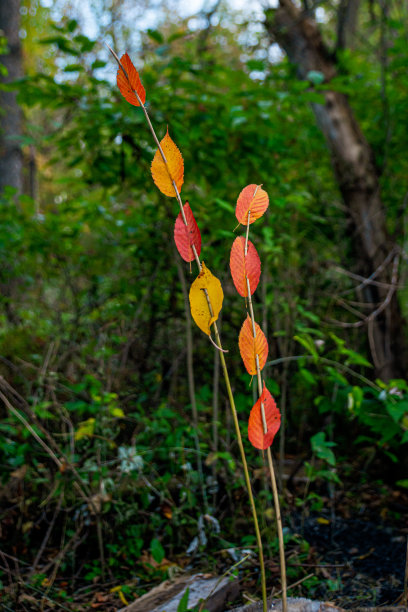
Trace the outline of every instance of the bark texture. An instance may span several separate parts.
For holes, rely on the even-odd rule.
[[[14,186],[20,193],[22,189],[22,173],[23,161],[19,138],[21,134],[21,111],[17,103],[15,91],[4,91],[1,85],[9,83],[22,76],[22,55],[19,35],[20,25],[20,0],[0,0],[0,35],[7,39],[9,53],[0,57],[0,63],[7,68],[8,75],[0,77],[0,194],[6,185]]]
[[[368,333],[371,351],[377,375],[385,380],[406,376],[408,361],[407,343],[404,334],[404,323],[397,297],[397,287],[399,252],[386,227],[386,216],[381,197],[377,172],[372,151],[362,132],[345,95],[334,91],[324,92],[325,104],[312,104],[318,125],[325,137],[330,150],[335,173],[350,220],[355,258],[355,272],[369,280],[361,285],[365,300],[374,306],[365,323]],[[267,11],[265,25],[272,40],[280,45],[292,63],[296,65],[299,78],[306,79],[309,71],[320,71],[328,83],[336,74],[335,59],[325,46],[316,22],[289,0],[280,0],[279,9]]]
[[[342,49],[349,47],[353,44],[353,39],[354,39],[357,27],[357,20],[360,2],[362,0],[341,0],[338,11],[337,38],[337,48]]]

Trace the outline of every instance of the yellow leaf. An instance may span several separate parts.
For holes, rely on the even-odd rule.
[[[269,507],[263,513],[264,516],[269,520],[273,520],[275,517],[275,512],[273,508]]]
[[[76,441],[77,441],[85,437],[92,437],[94,432],[95,420],[95,418],[90,418],[85,421],[84,421],[79,424],[79,428],[76,431],[74,437]]]
[[[124,605],[128,606],[129,604],[124,595],[122,591],[122,585],[119,585],[110,589],[110,593],[114,593],[117,592],[121,600]]]
[[[178,189],[179,193],[184,181],[184,165],[183,158],[178,148],[169,135],[168,130],[165,136],[161,141],[160,144],[167,162],[167,167],[164,162],[159,150],[157,150],[151,165],[151,170],[153,179],[156,185],[162,193],[170,197],[177,197],[172,183],[173,179]]]
[[[123,418],[125,417],[125,413],[124,412],[121,408],[117,407],[111,407],[109,410],[111,415],[114,417],[119,418]]]
[[[316,522],[322,525],[329,525],[331,521],[323,517],[318,517],[316,520]]]
[[[220,311],[222,307],[223,297],[223,292],[220,281],[207,269],[203,261],[201,271],[196,279],[191,286],[189,295],[191,312],[193,318],[198,327],[206,334],[210,335],[210,325],[217,320]],[[206,290],[210,301],[213,316],[211,316],[206,294]]]

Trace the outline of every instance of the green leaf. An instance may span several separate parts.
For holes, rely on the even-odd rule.
[[[184,30],[179,30],[181,31],[176,32],[168,37],[167,41],[170,43],[182,37],[186,34]]]
[[[75,72],[84,71],[84,67],[80,64],[70,64],[66,66],[63,68],[64,72]]]
[[[371,368],[373,367],[371,363],[364,357],[360,354],[350,349],[343,349],[343,354],[347,355],[346,365],[359,365]]]
[[[107,64],[107,62],[105,61],[99,60],[97,59],[92,63],[91,68],[95,70],[96,69],[105,67]]]
[[[125,415],[124,411],[121,408],[117,407],[113,407],[109,409],[110,414],[114,417],[119,418],[123,418]]]
[[[325,99],[324,95],[321,94],[313,91],[309,91],[302,93],[301,97],[303,101],[306,101],[310,103],[325,105],[326,100]]]
[[[359,410],[362,404],[364,397],[364,393],[361,388],[357,386],[353,386],[352,391],[348,395],[348,407],[351,412]]]
[[[164,548],[163,547],[160,541],[156,538],[153,538],[150,545],[150,550],[153,558],[156,562],[156,563],[160,564],[164,558],[165,554]]]
[[[90,39],[86,36],[82,34],[80,34],[76,36],[75,35],[74,40],[81,45],[81,49],[82,53],[91,51],[94,47],[96,43],[97,42]]]
[[[335,456],[333,452],[330,448],[337,444],[326,440],[326,436],[325,432],[319,432],[311,437],[310,441],[313,452],[317,457],[327,462],[329,465],[334,466],[336,465],[336,460]]]
[[[157,30],[152,29],[148,28],[147,33],[149,37],[150,38],[159,44],[161,44],[164,42],[164,38],[162,34]]]
[[[188,610],[189,589],[190,588],[187,588],[180,601],[177,608],[177,612],[187,612]]]
[[[234,213],[235,209],[234,208],[230,203],[223,200],[219,198],[216,198],[215,201],[220,207],[230,213]]]
[[[265,64],[263,60],[255,59],[249,59],[246,64],[248,69],[252,71],[264,71],[265,69]]]
[[[72,19],[68,21],[67,25],[67,29],[69,32],[73,32],[76,28],[78,26],[78,22],[74,19]]]
[[[397,424],[403,415],[408,412],[408,400],[404,400],[399,402],[393,403],[395,402],[386,402],[386,410]]]
[[[316,347],[312,339],[308,334],[305,334],[301,336],[300,335],[296,335],[295,334],[294,339],[300,343],[306,350],[309,353],[313,356],[315,361],[317,361],[319,357]]]
[[[299,369],[300,374],[303,378],[310,386],[314,386],[318,383],[316,379],[310,371],[305,369],[306,368],[300,368],[300,371]]]

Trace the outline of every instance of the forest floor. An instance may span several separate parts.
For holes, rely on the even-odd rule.
[[[340,607],[347,608],[394,605],[400,604],[404,589],[404,579],[408,570],[408,494],[405,490],[390,488],[383,484],[350,484],[350,488],[336,493],[331,497],[322,497],[322,510],[308,514],[294,510],[288,514],[286,521],[291,533],[299,534],[310,546],[307,559],[300,562],[307,568],[310,563],[310,573],[318,578],[317,586],[312,588],[310,592],[297,590],[296,595],[332,602]],[[285,552],[290,564],[296,565],[296,560],[290,560],[290,549]]]
[[[354,518],[346,519],[337,516],[330,524],[322,523],[320,515],[306,518],[302,527],[300,517],[294,517],[294,523],[298,525],[305,538],[311,546],[310,553],[320,567],[315,568],[322,578],[313,596],[319,599],[332,602],[339,606],[348,609],[358,606],[380,606],[397,604],[403,592],[408,532],[408,526],[398,528],[394,525],[381,522],[381,524]]]
[[[288,494],[283,514],[287,542],[286,549],[289,595],[331,602],[341,608],[350,609],[364,607],[401,605],[407,561],[408,517],[408,492],[403,489],[390,488],[382,484],[361,484],[340,490],[332,495],[321,495],[319,511],[307,511],[307,505],[299,506],[299,496]],[[70,593],[66,577],[57,575],[51,592],[43,599],[42,594],[48,590],[39,588],[35,591],[26,579],[23,569],[0,550],[3,588],[0,592],[0,609],[22,612],[65,610],[72,612],[84,612],[89,609],[116,612],[135,599],[138,582],[137,577],[130,575],[126,583],[122,579],[120,587],[115,581],[105,582],[100,578],[92,583],[78,583],[75,592]],[[208,572],[211,566],[220,577],[235,563],[226,555],[214,562],[210,546],[204,551],[182,564],[179,559],[172,560],[188,573]],[[257,554],[253,554],[238,570],[240,596],[230,607],[249,603],[259,585]],[[279,598],[279,575],[278,554],[266,561],[272,596]],[[64,589],[68,595],[62,598],[57,595]],[[99,555],[95,549],[95,558]],[[9,570],[4,572],[6,564]]]

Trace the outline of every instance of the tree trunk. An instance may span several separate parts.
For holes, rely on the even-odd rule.
[[[374,306],[366,321],[371,352],[377,375],[384,380],[406,376],[408,351],[404,333],[404,323],[397,297],[396,290],[399,258],[399,251],[387,231],[385,210],[381,198],[378,178],[372,151],[359,126],[344,94],[329,90],[324,93],[325,104],[312,104],[317,122],[325,137],[330,150],[336,178],[351,222],[356,271],[367,280],[363,285],[365,300]],[[266,11],[265,26],[273,41],[278,43],[297,67],[299,78],[306,79],[309,71],[320,71],[328,83],[336,74],[335,60],[324,44],[316,23],[289,0],[280,0],[279,9]]]
[[[22,190],[22,169],[23,161],[19,138],[21,134],[21,111],[17,103],[15,91],[2,91],[1,85],[9,83],[22,76],[22,55],[19,35],[20,23],[20,0],[0,0],[0,34],[6,37],[9,53],[0,57],[0,62],[7,70],[7,76],[0,76],[0,195],[3,191],[5,186],[9,185],[17,189],[20,194]]]

